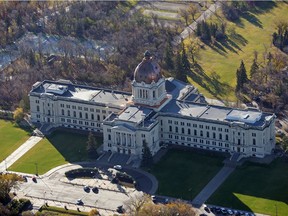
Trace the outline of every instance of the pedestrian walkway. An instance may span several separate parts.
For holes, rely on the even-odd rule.
[[[224,166],[214,177],[194,199],[192,202],[192,204],[196,207],[198,207],[205,203],[209,198],[218,188],[228,177],[234,170],[236,168],[232,167],[228,167]]]
[[[30,138],[17,149],[11,154],[3,161],[0,164],[0,172],[7,170],[10,166],[14,163],[27,152],[39,142],[42,138],[37,136],[31,136]]]

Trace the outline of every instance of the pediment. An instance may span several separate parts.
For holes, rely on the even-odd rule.
[[[120,132],[131,132],[129,133],[134,132],[136,131],[132,126],[128,125],[118,125],[111,128],[114,130],[116,130]]]

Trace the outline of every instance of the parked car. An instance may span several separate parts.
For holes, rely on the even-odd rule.
[[[205,205],[204,210],[208,213],[210,213],[211,212],[209,208],[206,206]]]
[[[84,186],[83,188],[85,192],[90,192],[90,187],[88,186]]]
[[[77,199],[76,204],[77,205],[83,205],[84,204],[82,200],[81,199]]]
[[[225,215],[227,214],[227,210],[224,208],[222,208],[220,209],[222,214]]]
[[[233,215],[234,213],[232,210],[228,209],[227,208],[227,212],[229,215]]]
[[[123,205],[119,206],[118,206],[116,210],[118,213],[125,213],[125,208],[124,210]]]
[[[99,191],[98,186],[97,188],[96,186],[92,188],[92,191],[97,194],[98,194]]]
[[[122,170],[122,166],[120,165],[114,165],[113,168],[117,170]]]

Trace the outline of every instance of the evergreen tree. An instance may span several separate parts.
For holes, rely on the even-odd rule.
[[[185,71],[182,64],[181,54],[178,51],[175,59],[175,64],[174,69],[175,67],[174,75],[175,73],[175,78],[180,80],[186,82],[187,80],[186,76]]]
[[[236,76],[237,78],[236,91],[238,91],[242,90],[245,83],[247,83],[248,80],[247,75],[246,69],[244,63],[242,59],[239,69],[237,69]]]
[[[87,144],[87,151],[89,158],[94,159],[98,157],[97,150],[97,143],[95,139],[95,137],[94,137],[92,132],[89,132]]]
[[[153,163],[153,157],[149,147],[148,146],[145,140],[143,143],[143,150],[142,157],[141,166],[144,167],[151,167]]]
[[[257,72],[259,68],[258,63],[257,65],[256,59],[254,59],[250,69],[250,78],[252,78]]]
[[[174,69],[173,58],[173,52],[172,41],[171,43],[172,39],[172,38],[170,34],[169,34],[165,49],[164,54],[164,61],[167,67],[167,69]]]
[[[184,43],[182,41],[182,57],[181,55],[182,65],[185,72],[189,72],[190,70],[190,65],[185,49]]]

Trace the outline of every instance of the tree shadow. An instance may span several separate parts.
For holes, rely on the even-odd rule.
[[[271,10],[275,7],[277,7],[277,4],[273,1],[258,1],[260,2],[255,1],[255,6],[256,6],[253,11],[254,12],[258,14],[269,12]]]
[[[221,77],[217,74],[214,71],[211,76],[209,76],[205,73],[203,69],[199,64],[195,64],[190,72],[190,74],[188,74],[192,80],[205,89],[216,98],[220,100],[221,100],[221,97],[228,95],[233,89],[228,83],[222,82],[220,80]]]
[[[247,13],[243,13],[241,17],[245,19],[249,22],[257,27],[262,28],[263,28],[262,22],[251,12],[249,11],[245,12]]]
[[[234,43],[238,43],[242,45],[243,46],[245,46],[248,42],[243,36],[235,32],[235,33],[229,35],[228,38],[229,38],[234,41],[237,41]]]

